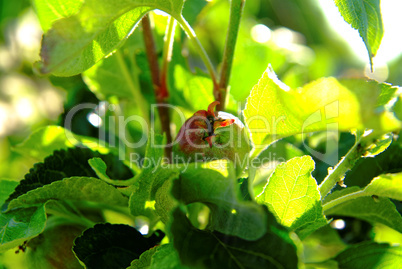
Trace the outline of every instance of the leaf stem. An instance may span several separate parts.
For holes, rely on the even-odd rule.
[[[346,202],[350,200],[355,199],[359,197],[366,196],[370,196],[363,190],[355,192],[354,192],[340,197],[336,199],[332,200],[327,203],[323,204],[323,206],[322,206],[324,214],[326,213],[324,212],[336,206]]]
[[[215,89],[219,87],[219,84],[217,80],[217,77],[215,69],[204,48],[199,40],[196,35],[194,31],[187,21],[185,20],[183,16],[177,18],[176,19],[188,37],[193,43],[193,44],[199,53],[201,58],[205,65],[209,73]]]
[[[118,49],[115,53],[118,62],[124,78],[127,82],[127,86],[128,86],[132,94],[135,101],[147,123],[149,123],[150,122],[148,114],[148,110],[146,106],[146,102],[141,92],[140,93],[140,88],[137,76],[137,74],[131,75],[125,62],[122,54]]]
[[[226,99],[232,66],[237,38],[242,14],[245,3],[245,0],[231,0],[229,26],[226,39],[222,62],[222,64],[219,82],[219,87],[214,89],[214,94],[215,100],[221,102],[217,106],[217,110],[223,111],[225,109]]]
[[[81,215],[79,216],[73,213],[66,209],[64,205],[58,204],[51,204],[54,206],[50,206],[46,207],[46,211],[48,215],[49,214],[63,218],[82,225],[88,227],[93,227],[96,223]],[[56,205],[59,209],[61,210],[59,210],[54,207]]]
[[[164,84],[161,83],[161,77],[159,69],[157,53],[156,52],[156,46],[152,32],[150,20],[149,15],[145,15],[142,20],[143,34],[145,44],[145,48],[147,56],[151,71],[151,75],[156,99],[158,106],[158,112],[162,128],[162,132],[166,134],[167,140],[167,145],[171,144],[172,140],[172,136],[170,128],[170,118],[166,100],[167,100],[169,94],[166,83],[166,78]],[[173,45],[173,40],[169,40],[174,38],[174,24],[172,21],[168,26],[167,36],[165,40],[168,44],[164,46],[164,56],[166,53],[166,61],[171,49]],[[172,148],[169,146],[165,146],[165,154],[168,158],[171,156],[171,152]],[[163,71],[167,72],[168,62],[163,64],[164,68],[167,68]],[[166,76],[166,73],[162,73],[162,76]]]
[[[174,38],[176,26],[176,21],[173,17],[169,17],[165,36],[164,41],[163,53],[162,60],[163,58],[160,79],[161,86],[160,90],[160,94],[164,97],[162,98],[167,98],[168,96],[167,85],[167,77],[169,64],[171,61],[172,54],[173,48]]]
[[[322,199],[327,195],[344,176],[346,172],[352,168],[356,162],[361,156],[365,149],[365,146],[362,145],[362,135],[358,135],[355,143],[353,146],[348,152],[334,168],[328,174],[324,179],[320,185],[319,188]]]

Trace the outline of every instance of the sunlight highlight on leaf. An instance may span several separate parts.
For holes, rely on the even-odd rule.
[[[278,166],[268,180],[267,184],[264,188],[263,192],[256,197],[258,203],[267,205],[276,217],[279,223],[288,227],[299,235],[302,239],[318,228],[327,224],[327,222],[322,212],[321,198],[316,181],[311,175],[315,166],[314,162],[310,156],[304,156],[294,158],[285,163]]]

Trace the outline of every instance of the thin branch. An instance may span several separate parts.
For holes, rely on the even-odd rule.
[[[365,196],[370,196],[362,190],[360,191],[354,192],[340,197],[336,199],[332,200],[327,203],[323,204],[323,206],[322,206],[324,214],[325,214],[325,212],[334,207],[341,204],[354,199]]]
[[[115,51],[115,55],[124,78],[127,83],[127,86],[130,90],[136,104],[139,108],[141,112],[147,123],[149,123],[149,118],[148,114],[149,112],[144,98],[141,92],[140,93],[140,88],[137,75],[136,74],[132,75],[131,75],[120,50]]]
[[[329,172],[320,185],[319,188],[322,198],[324,198],[335,186],[344,176],[347,171],[352,168],[356,161],[361,155],[360,149],[361,145],[360,146],[361,137],[357,139],[355,144],[341,160],[333,169],[334,170],[329,170]]]
[[[225,45],[220,76],[219,83],[219,87],[214,88],[214,94],[215,100],[220,102],[217,107],[217,110],[223,111],[225,108],[226,99],[232,66],[237,38],[242,14],[245,3],[245,0],[232,0],[231,2],[229,24]]]
[[[143,34],[148,62],[150,66],[151,71],[151,75],[156,99],[158,106],[158,111],[159,117],[161,122],[162,130],[166,135],[167,139],[167,145],[171,144],[172,140],[172,136],[170,128],[170,120],[168,108],[165,104],[168,97],[168,91],[165,82],[164,87],[162,87],[160,71],[159,70],[158,59],[156,51],[156,46],[152,32],[150,20],[149,15],[145,15],[142,20]],[[172,148],[168,145],[165,149],[165,155],[170,159]]]
[[[194,31],[188,23],[183,17],[178,17],[180,18],[176,18],[176,19],[188,37],[193,43],[193,44],[200,55],[200,56],[206,67],[209,73],[214,86],[214,90],[219,87],[219,84],[217,80],[217,77],[215,69],[204,48],[199,40],[196,35]]]
[[[162,57],[163,61],[162,62],[162,67],[160,77],[160,82],[161,84],[160,93],[164,99],[168,97],[167,82],[168,67],[171,60],[173,47],[175,31],[176,27],[176,21],[173,17],[169,17],[168,23],[164,40],[163,56]]]

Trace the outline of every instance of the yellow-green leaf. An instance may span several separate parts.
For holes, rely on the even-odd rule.
[[[262,193],[256,197],[256,202],[267,205],[270,210],[276,217],[279,223],[297,232],[302,239],[315,230],[327,223],[327,222],[322,212],[321,199],[316,180],[310,175],[315,166],[314,162],[310,156],[303,156],[301,157],[296,157],[278,166],[270,177]]]

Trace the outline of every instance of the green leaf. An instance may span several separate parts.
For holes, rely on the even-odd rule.
[[[400,214],[396,209],[395,205],[388,199],[383,197],[373,198],[370,195],[348,200],[345,201],[324,211],[327,216],[331,216],[331,215],[352,217],[364,220],[371,223],[381,223],[397,231],[402,232],[402,218]],[[329,202],[341,197],[358,192],[361,189],[357,187],[348,187],[348,188],[338,191],[333,192],[326,197],[324,201],[324,205]]]
[[[173,238],[173,244],[178,253],[183,264],[193,268],[206,268],[210,269],[231,268],[297,268],[297,261],[296,248],[290,238],[288,233],[285,228],[277,224],[273,215],[268,212],[265,207],[265,213],[270,221],[269,222],[262,237],[256,240],[251,241],[242,239],[238,237],[226,235],[219,232],[212,232],[205,230],[199,230],[193,227],[183,212],[178,207],[173,214],[173,221],[170,228]]]
[[[44,36],[42,41],[41,58],[41,62],[37,63],[37,68],[42,74],[50,73],[60,76],[70,76],[81,73],[92,66],[121,45],[124,40],[129,36],[144,14],[154,9],[160,9],[175,17],[180,17],[183,4],[183,0],[147,0],[149,1],[137,0],[109,1],[103,0],[87,0],[82,6],[78,13],[70,17],[61,19],[55,22],[52,27]]]
[[[25,156],[31,157],[41,161],[46,157],[52,154],[55,150],[66,149],[77,146],[86,147],[96,150],[104,154],[109,153],[110,150],[103,146],[99,140],[89,137],[82,136],[74,134],[70,131],[60,126],[54,126],[50,125],[36,130],[25,140],[20,144],[13,148],[13,150]]]
[[[319,263],[323,261],[327,260],[333,257],[337,254],[344,250],[347,246],[342,240],[339,235],[337,230],[329,226],[331,225],[326,225],[316,231],[302,241],[303,245],[304,263]]]
[[[344,180],[346,185],[354,185],[358,186],[362,188],[369,184],[372,179],[382,174],[402,172],[402,139],[399,135],[398,139],[394,140],[391,144],[386,151],[371,158],[363,158],[359,159],[353,169],[347,173]]]
[[[402,247],[393,247],[386,244],[370,243],[363,243],[358,245],[352,246],[347,249],[336,256],[335,259],[338,263],[339,268],[349,269],[383,268],[381,269],[392,268],[396,268],[397,265],[402,263]]]
[[[126,268],[130,266],[130,262],[140,257],[141,253],[153,247],[160,242],[164,235],[163,233],[159,234],[154,234],[150,237],[146,238],[139,232],[131,226],[119,224],[107,224],[98,224],[87,230],[79,237],[74,242],[73,251],[79,260],[86,265],[86,268],[96,268],[100,269],[119,268]]]
[[[165,245],[158,246],[150,249],[146,251],[141,255],[139,259],[133,261],[128,269],[158,269],[162,268],[167,269],[171,268],[172,269],[189,269],[189,267],[182,265],[179,257],[177,252],[174,248],[172,244],[163,244]]]
[[[392,133],[390,133],[384,135],[375,141],[373,143],[368,149],[366,155],[365,153],[364,157],[374,157],[379,154],[385,151],[391,144],[393,140],[393,136]]]
[[[132,97],[132,93],[131,93],[126,80],[126,77],[122,75],[122,71],[116,53],[100,61],[90,68],[84,72],[83,77],[85,82],[91,90],[91,91],[95,93],[100,100],[108,100],[108,97],[112,96],[116,96],[126,98]]]
[[[47,219],[45,209],[45,205],[42,205],[38,207],[33,207],[21,209],[13,210],[6,213],[0,213],[0,251],[4,251],[18,246],[23,244],[23,242],[35,237],[41,233],[44,230]]]
[[[0,207],[2,206],[9,196],[15,189],[18,184],[18,182],[17,181],[13,181],[1,179],[0,182]]]
[[[400,129],[402,125],[400,121],[395,118],[394,114],[386,110],[382,105],[389,96],[388,92],[394,92],[395,88],[389,85],[361,79],[350,79],[338,80],[334,78],[323,78],[310,83],[299,89],[290,89],[278,80],[274,72],[269,68],[254,87],[249,95],[244,113],[247,125],[251,133],[251,138],[255,147],[254,156],[256,156],[271,143],[281,138],[292,135],[310,132],[331,130],[348,131],[355,128],[363,130],[367,128],[382,134]]]
[[[155,200],[155,195],[158,189],[162,186],[165,181],[176,178],[179,174],[178,169],[170,168],[167,163],[167,159],[164,156],[164,151],[163,146],[165,143],[165,138],[160,135],[155,135],[152,129],[149,135],[142,171],[135,177],[135,184],[129,188],[132,192],[129,203],[130,211],[134,216],[145,216],[151,219],[156,217],[154,210],[149,204]]]
[[[8,209],[11,209],[21,207],[26,207],[31,205],[43,203],[51,199],[58,200],[90,201],[99,203],[120,206],[127,206],[129,200],[124,196],[123,196],[119,190],[97,178],[85,177],[73,177],[69,178],[65,178],[43,186],[44,187],[37,188],[19,196],[11,201],[8,206]]]
[[[205,163],[190,163],[183,169],[179,179],[174,181],[172,192],[174,197],[185,204],[200,202],[208,206],[211,212],[208,226],[211,230],[215,230],[228,235],[237,236],[244,239],[253,240],[260,238],[266,231],[266,217],[261,206],[251,201],[242,201],[239,186],[237,182],[235,170],[232,163],[226,160],[218,160]]]
[[[161,246],[156,246],[154,247],[149,249],[142,253],[139,258],[132,261],[130,266],[126,269],[148,269],[151,263],[151,261],[152,257],[157,250]]]
[[[358,30],[360,35],[364,42],[368,52],[371,66],[372,66],[372,59],[376,54],[381,42],[383,35],[383,27],[380,6],[380,0],[335,0],[335,4],[336,4],[339,10],[345,21],[349,23],[353,28]]]
[[[174,69],[174,87],[182,93],[185,100],[187,104],[191,106],[194,111],[200,110],[204,110],[208,105],[214,101],[214,98],[211,90],[213,87],[211,79],[203,74],[200,70],[195,70],[197,71],[196,75],[188,71],[181,65],[177,64]]]
[[[268,206],[271,212],[273,212],[279,223],[290,228],[298,234],[301,240],[322,226],[328,223],[322,212],[321,198],[316,181],[311,175],[315,165],[314,162],[310,156],[294,157],[285,163],[278,166],[270,177],[262,193],[255,198],[257,202]]]
[[[387,174],[381,175],[373,179],[369,185],[363,190],[367,195],[371,195],[382,196],[402,201],[402,173],[397,173],[393,174]]]
[[[95,177],[97,176],[88,163],[88,160],[94,157],[99,157],[106,162],[109,167],[108,173],[112,178],[119,179],[127,179],[133,177],[132,171],[119,160],[118,157],[112,154],[103,155],[85,148],[71,148],[66,151],[66,150],[55,151],[51,156],[45,158],[44,162],[35,164],[33,168],[31,168],[29,173],[25,175],[25,179],[21,181],[14,191],[10,196],[8,200],[9,201],[32,190],[63,179],[75,176],[90,177]]]
[[[399,95],[399,96],[396,101],[394,105],[393,110],[399,120],[402,120],[402,95]]]
[[[182,265],[178,254],[176,250],[174,249],[173,244],[166,244],[159,247],[158,248],[155,253],[152,257],[151,264],[149,268],[150,269],[168,268],[175,269],[189,269],[189,267]]]
[[[101,100],[107,100],[112,96],[116,96],[122,98],[133,98],[133,90],[140,92],[139,86],[138,75],[139,70],[145,69],[144,67],[140,68],[136,65],[135,60],[136,55],[132,55],[132,52],[138,50],[139,47],[143,48],[143,40],[142,33],[135,31],[130,37],[128,41],[122,49],[110,56],[101,60],[83,73],[83,79],[93,93]],[[146,68],[150,68],[147,65]]]
[[[109,176],[106,173],[107,167],[106,163],[100,158],[96,157],[95,158],[89,159],[88,162],[91,167],[95,172],[98,177],[103,180],[110,180]]]
[[[56,20],[68,17],[78,12],[84,0],[68,0],[64,1],[54,0],[33,0],[32,3],[34,7],[40,22],[42,28],[44,32],[47,32],[50,28],[53,22],[57,21]]]

